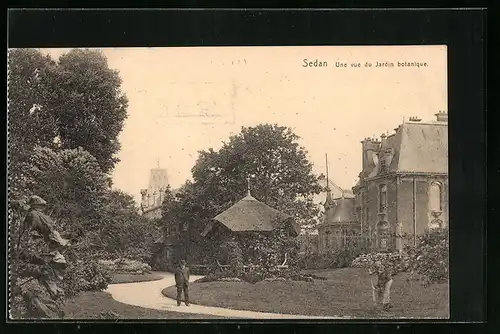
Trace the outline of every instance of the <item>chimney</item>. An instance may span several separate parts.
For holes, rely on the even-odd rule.
[[[387,137],[388,136],[384,133],[383,132],[380,136],[381,140],[380,141],[382,145],[384,145]]]
[[[448,117],[447,112],[443,111],[439,111],[439,112],[435,114],[437,122],[446,122],[448,121]]]
[[[374,165],[373,159],[373,155],[376,155],[380,148],[380,141],[370,138],[365,138],[362,142],[361,140],[362,146],[362,174],[365,175],[371,171],[373,169]]]
[[[415,117],[410,117],[410,118],[409,120],[413,122],[420,122],[421,120],[421,118],[414,116]]]

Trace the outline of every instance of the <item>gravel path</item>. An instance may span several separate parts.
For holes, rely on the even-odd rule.
[[[165,287],[175,285],[174,275],[171,273],[157,273],[164,277],[160,280],[134,283],[110,284],[107,290],[116,301],[127,304],[141,307],[160,310],[186,313],[210,315],[229,318],[260,319],[336,319],[333,317],[319,317],[258,312],[242,310],[236,310],[224,308],[205,306],[192,304],[188,307],[183,304],[179,307],[175,300],[164,296],[161,292]],[[191,282],[203,276],[191,276]]]

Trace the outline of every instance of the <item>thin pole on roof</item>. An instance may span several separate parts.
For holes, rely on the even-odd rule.
[[[326,178],[327,192],[329,189],[329,177],[328,162],[328,158],[327,153],[325,153],[326,167]]]
[[[250,187],[250,175],[248,175],[247,178],[247,195],[250,196],[251,196]]]
[[[325,153],[326,167],[326,188],[327,192],[331,192],[329,180],[329,175],[328,160],[327,153]],[[344,189],[335,184],[334,184],[336,188],[340,190],[342,198],[344,198],[345,194]]]

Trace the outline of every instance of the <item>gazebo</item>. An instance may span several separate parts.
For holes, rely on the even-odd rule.
[[[290,235],[295,237],[299,235],[300,231],[300,227],[291,216],[281,212],[254,198],[249,192],[246,196],[228,209],[217,215],[207,226],[201,235],[205,237],[212,231],[216,229],[222,230],[226,229],[233,233],[256,232],[271,232],[279,228],[284,228]]]
[[[211,237],[220,242],[237,240],[241,237],[245,237],[254,233],[258,233],[262,235],[272,237],[272,232],[279,230],[284,231],[287,236],[296,237],[300,234],[300,227],[295,221],[293,217],[271,207],[264,203],[259,201],[252,196],[248,189],[248,194],[242,199],[226,210],[214,217],[201,234],[204,237]],[[287,268],[288,254],[282,254],[284,262],[277,268]],[[242,249],[243,252],[247,252],[247,249]],[[244,268],[251,268],[248,265]]]

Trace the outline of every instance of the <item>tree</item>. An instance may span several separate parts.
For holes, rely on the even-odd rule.
[[[69,149],[82,147],[92,154],[97,160],[102,170],[107,174],[119,160],[115,155],[120,149],[118,136],[122,129],[127,115],[128,100],[120,90],[121,80],[118,71],[109,68],[106,57],[101,51],[85,49],[74,49],[60,57],[56,66],[52,68],[50,86],[51,97],[47,104],[57,119],[57,123],[62,147]]]
[[[198,261],[212,261],[218,246],[217,242],[208,238],[200,238],[200,234],[213,217],[228,208],[245,195],[247,190],[247,177],[253,175],[251,186],[252,195],[270,206],[296,217],[299,223],[305,224],[317,215],[319,208],[313,202],[312,197],[321,190],[316,177],[312,172],[312,165],[307,159],[307,151],[297,143],[299,138],[287,127],[266,124],[253,127],[244,127],[239,135],[231,136],[219,151],[210,150],[199,152],[199,157],[192,171],[194,182],[188,182],[178,191],[175,201],[165,200],[163,216],[168,221],[187,226],[184,236],[189,240],[188,253]]]
[[[127,115],[128,100],[121,90],[121,80],[118,71],[109,68],[106,57],[101,51],[84,49],[74,49],[60,57],[57,62],[35,49],[15,49],[9,51],[8,85],[9,105],[9,149],[16,154],[12,157],[14,164],[25,156],[36,145],[52,148],[71,149],[82,147],[96,158],[101,169],[108,174],[119,160],[115,155],[120,149],[118,136],[122,129]]]
[[[253,127],[243,127],[240,134],[231,137],[218,152],[211,150],[201,152],[198,160],[192,170],[195,185],[200,189],[200,196],[204,201],[205,207],[210,206],[217,209],[227,207],[243,197],[247,189],[247,177],[252,175],[251,190],[253,196],[271,206],[293,216],[302,224],[306,224],[316,216],[319,209],[313,202],[312,196],[319,193],[321,189],[317,178],[312,171],[312,165],[307,158],[307,151],[298,144],[299,137],[289,128],[277,125],[264,124]]]
[[[109,192],[105,201],[106,204],[103,210],[103,217],[102,226],[89,234],[90,242],[100,250],[101,257],[115,258],[125,258],[142,261],[150,262],[152,255],[152,248],[155,241],[160,236],[160,232],[156,225],[144,217],[140,216],[132,196],[116,189]]]
[[[9,165],[8,169],[9,199],[16,203],[24,203],[27,198],[35,194],[41,196],[48,202],[47,221],[54,221],[41,227],[39,231],[24,227],[22,223],[23,204],[19,204],[16,209],[10,208],[9,237],[18,242],[15,250],[9,249],[11,271],[10,282],[12,289],[20,295],[27,296],[21,288],[26,287],[34,298],[26,298],[27,310],[39,308],[38,316],[60,316],[52,303],[43,301],[47,294],[53,294],[56,288],[47,277],[46,273],[50,266],[65,264],[66,274],[62,286],[67,297],[83,290],[103,290],[110,280],[109,274],[97,261],[96,256],[109,249],[95,243],[95,235],[105,234],[107,227],[123,225],[122,233],[113,237],[127,239],[126,249],[135,251],[134,256],[147,256],[141,247],[145,244],[150,244],[154,233],[137,213],[131,197],[125,194],[110,192],[109,173],[117,161],[115,155],[119,149],[117,138],[126,117],[127,100],[120,90],[121,81],[118,72],[108,68],[106,59],[101,52],[86,50],[73,50],[62,56],[57,62],[33,49],[9,49],[8,78]],[[71,239],[71,246],[45,259],[44,243],[38,238],[33,238],[26,230],[32,230],[41,235],[48,231],[60,231],[63,237]],[[37,297],[45,284],[49,288],[45,296]],[[22,277],[30,276],[34,279],[21,282]],[[34,265],[42,266],[38,270]]]
[[[9,163],[8,170],[10,193],[15,197],[20,196],[25,190],[24,186],[26,177],[25,173],[28,165],[27,160],[36,146],[55,148],[55,141],[58,131],[55,117],[52,112],[47,106],[47,83],[50,79],[50,72],[55,63],[49,56],[42,55],[39,51],[32,49],[11,49],[8,53],[8,142]]]

